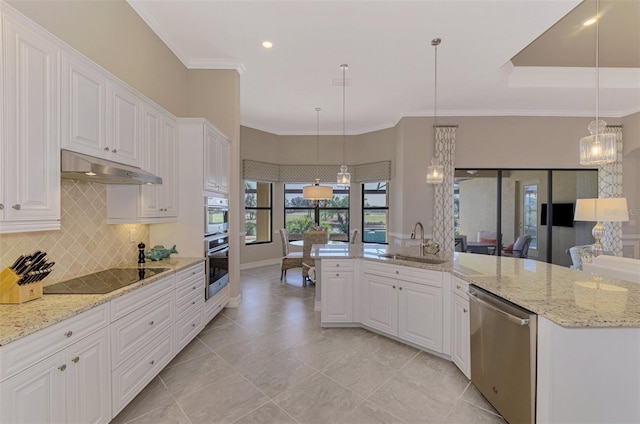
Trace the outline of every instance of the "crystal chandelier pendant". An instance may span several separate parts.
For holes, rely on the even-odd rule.
[[[427,169],[426,182],[430,184],[439,184],[443,183],[444,179],[444,168],[442,165],[438,165],[435,159],[432,159],[431,164]]]
[[[349,186],[351,182],[351,175],[347,170],[347,165],[342,165],[338,174],[337,172],[337,184],[343,186]]]
[[[616,135],[613,133],[605,133],[607,123],[603,120],[594,120],[589,124],[588,129],[591,135],[580,139],[580,165],[602,165],[616,161],[617,151]]]

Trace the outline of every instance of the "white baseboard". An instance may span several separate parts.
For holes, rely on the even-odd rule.
[[[281,262],[281,258],[273,258],[275,259],[271,259],[260,261],[245,263],[240,265],[240,270],[243,270],[255,268],[272,265],[280,264]]]
[[[241,293],[237,295],[239,296],[234,297],[230,297],[227,305],[226,306],[226,307],[231,308],[236,308],[240,305],[241,301],[242,294]]]

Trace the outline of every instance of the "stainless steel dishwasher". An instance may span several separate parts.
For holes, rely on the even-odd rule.
[[[475,286],[471,285],[468,292],[470,301],[471,363],[471,379],[473,384],[504,418],[509,424],[535,423],[536,389],[537,315]]]

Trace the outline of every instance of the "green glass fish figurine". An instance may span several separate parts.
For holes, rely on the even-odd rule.
[[[166,249],[163,245],[155,245],[153,248],[145,252],[145,257],[150,259],[153,261],[158,261],[164,259],[169,258],[172,253],[179,253],[176,249],[176,245],[174,245],[170,249]]]

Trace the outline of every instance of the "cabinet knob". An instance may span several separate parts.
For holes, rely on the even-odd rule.
[[[194,286],[193,285],[192,290],[196,290],[196,286]]]
[[[151,360],[150,363],[150,365],[154,365],[155,364],[155,360]]]
[[[20,204],[16,204],[11,207],[16,210],[20,210],[21,209],[21,205]]]
[[[194,323],[193,322],[192,327],[196,327],[196,324]]]
[[[67,337],[71,337],[73,333],[72,331],[69,331],[63,334]]]
[[[192,301],[192,305],[195,305],[197,303],[194,301]]]
[[[394,290],[396,287],[395,285],[392,286]]]
[[[192,271],[192,275],[195,275],[196,273],[196,271]]]
[[[469,311],[465,308],[463,308],[463,313],[467,313]]]
[[[113,148],[112,153],[116,154],[114,153],[117,153],[117,151],[118,150],[114,149]]]
[[[398,274],[399,274],[399,270],[396,270],[395,273]]]
[[[403,290],[403,289],[400,285],[399,290]]]
[[[154,323],[154,321],[150,321],[149,324],[150,325],[152,326]]]
[[[66,369],[66,364],[64,364],[60,366],[57,368],[61,371],[65,371]]]
[[[339,273],[336,273],[336,277],[339,277]]]
[[[109,152],[108,151],[110,150],[109,147],[105,147],[104,150],[105,151]]]
[[[0,203],[0,210],[3,210],[4,209],[4,205]]]
[[[462,287],[460,285],[456,285],[456,288],[459,289]]]
[[[339,267],[340,265],[341,264],[336,264],[336,267]]]
[[[73,358],[72,360],[73,361],[71,362],[78,363],[80,359],[79,356],[77,356]]]

